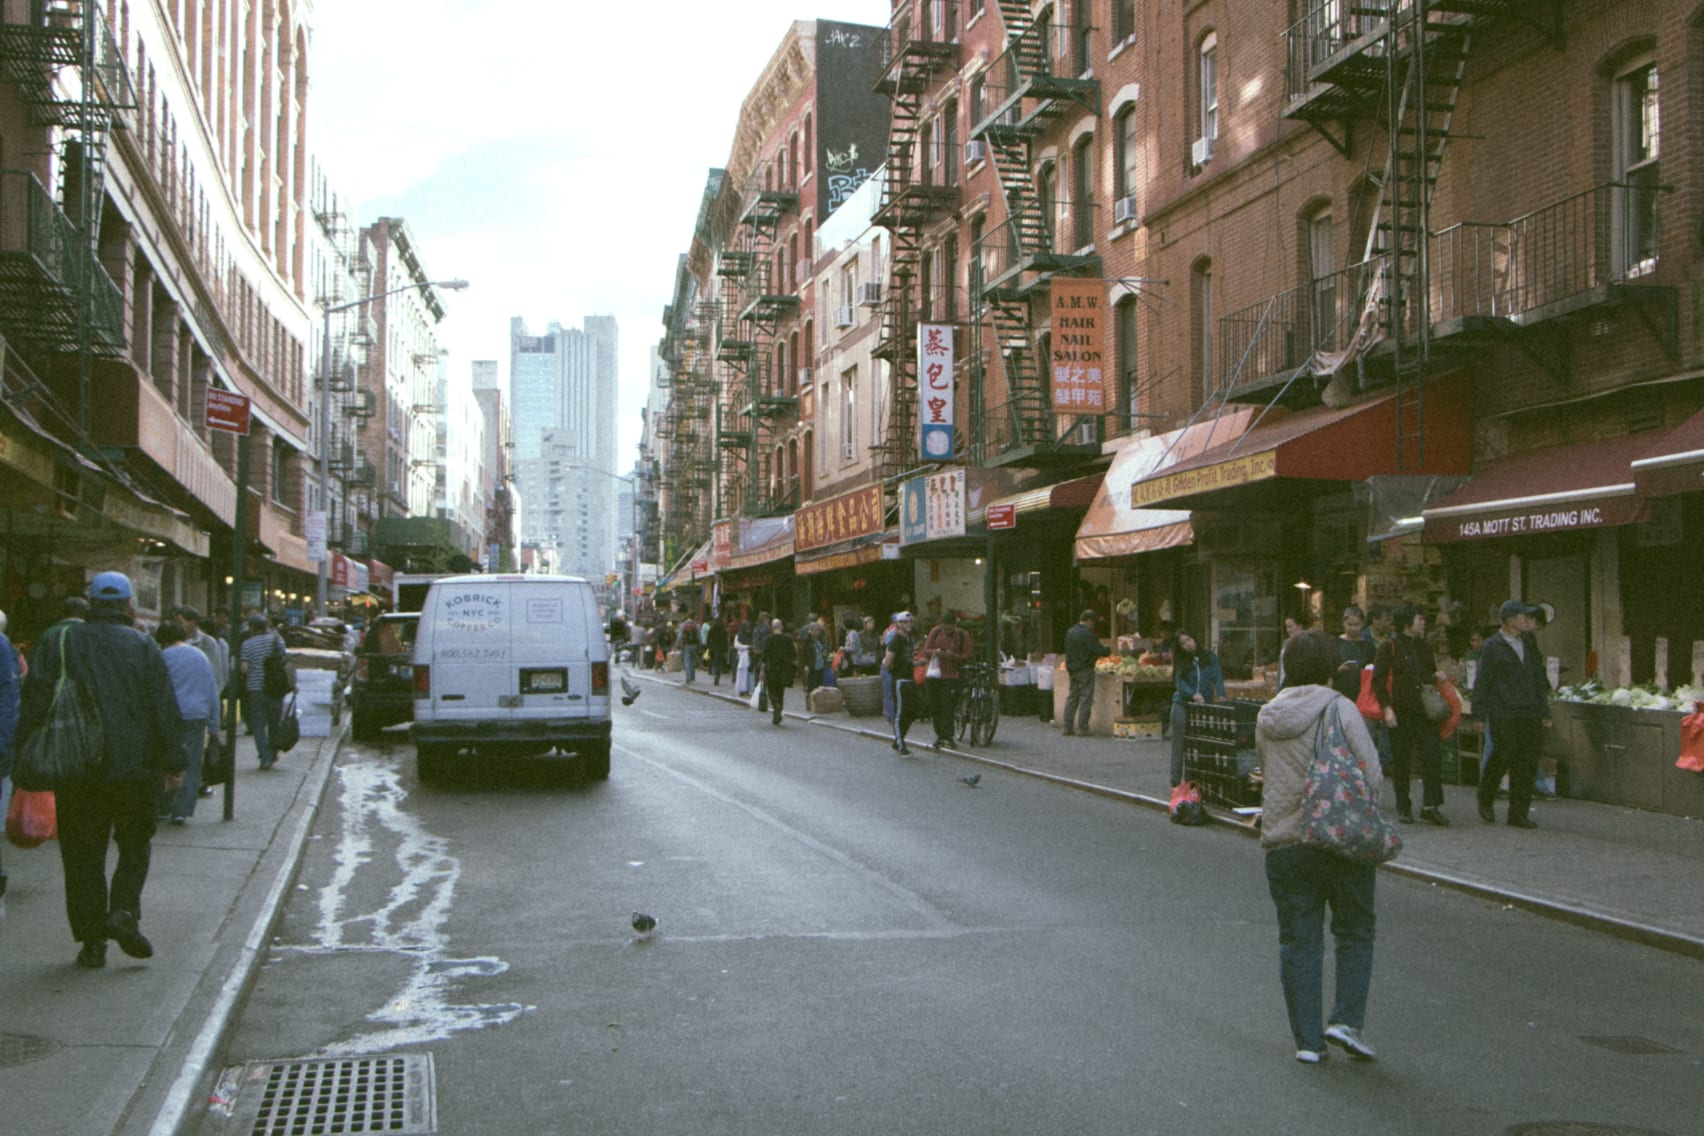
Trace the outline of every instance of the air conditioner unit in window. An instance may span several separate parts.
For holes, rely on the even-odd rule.
[[[1121,224],[1135,222],[1137,218],[1136,198],[1133,194],[1116,199],[1114,206],[1114,224]]]
[[[857,288],[857,302],[859,306],[873,306],[880,302],[881,285],[876,282],[860,283]]]
[[[1214,139],[1210,137],[1202,137],[1195,140],[1192,145],[1191,156],[1192,164],[1197,167],[1203,166],[1209,162],[1213,156],[1214,150]]]
[[[810,386],[813,380],[813,369],[808,367],[798,369],[797,376],[797,383],[800,388],[804,388]]]
[[[835,323],[836,328],[851,328],[855,323],[853,306],[847,305],[836,308]]]
[[[965,142],[963,149],[963,160],[965,165],[971,165],[986,160],[986,142],[978,140]]]

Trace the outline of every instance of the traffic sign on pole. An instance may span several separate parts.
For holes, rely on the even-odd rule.
[[[203,424],[208,428],[246,436],[250,433],[251,413],[251,398],[239,393],[211,387],[207,390]]]

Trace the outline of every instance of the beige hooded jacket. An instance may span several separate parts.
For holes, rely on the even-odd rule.
[[[1261,846],[1271,849],[1301,842],[1302,833],[1302,800],[1322,716],[1335,703],[1351,751],[1364,764],[1370,785],[1380,788],[1383,774],[1375,744],[1356,705],[1328,686],[1304,685],[1284,689],[1260,710],[1257,721],[1256,743],[1264,778],[1261,826]]]

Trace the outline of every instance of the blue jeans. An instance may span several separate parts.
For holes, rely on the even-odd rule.
[[[699,649],[695,644],[683,644],[681,648],[684,682],[691,682],[695,680],[698,651]]]
[[[1296,1048],[1324,1051],[1323,992],[1324,916],[1327,905],[1331,910],[1331,931],[1335,941],[1335,995],[1329,1023],[1363,1028],[1372,972],[1375,932],[1375,866],[1356,863],[1317,848],[1291,844],[1266,853],[1266,875],[1278,917],[1280,978]]]
[[[278,724],[281,711],[282,699],[269,698],[260,690],[247,690],[244,694],[244,715],[249,724],[255,742],[260,768],[269,768],[276,759],[276,752],[273,748],[271,738]]]
[[[164,794],[165,813],[172,817],[187,818],[193,815],[199,792],[204,751],[209,723],[203,720],[181,720],[178,745],[186,761],[184,781],[179,789]]]

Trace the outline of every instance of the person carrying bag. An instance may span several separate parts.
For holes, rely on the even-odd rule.
[[[1373,1048],[1362,1038],[1373,963],[1377,864],[1398,853],[1402,841],[1378,808],[1377,794],[1383,775],[1376,747],[1363,717],[1331,684],[1341,663],[1337,645],[1322,631],[1306,631],[1292,638],[1284,649],[1288,686],[1262,707],[1257,718],[1256,745],[1264,776],[1261,836],[1267,881],[1278,920],[1280,979],[1298,1062],[1318,1064],[1329,1043],[1364,1061],[1376,1058]],[[1327,907],[1335,946],[1335,999],[1328,1018],[1323,1012],[1324,928]]]

